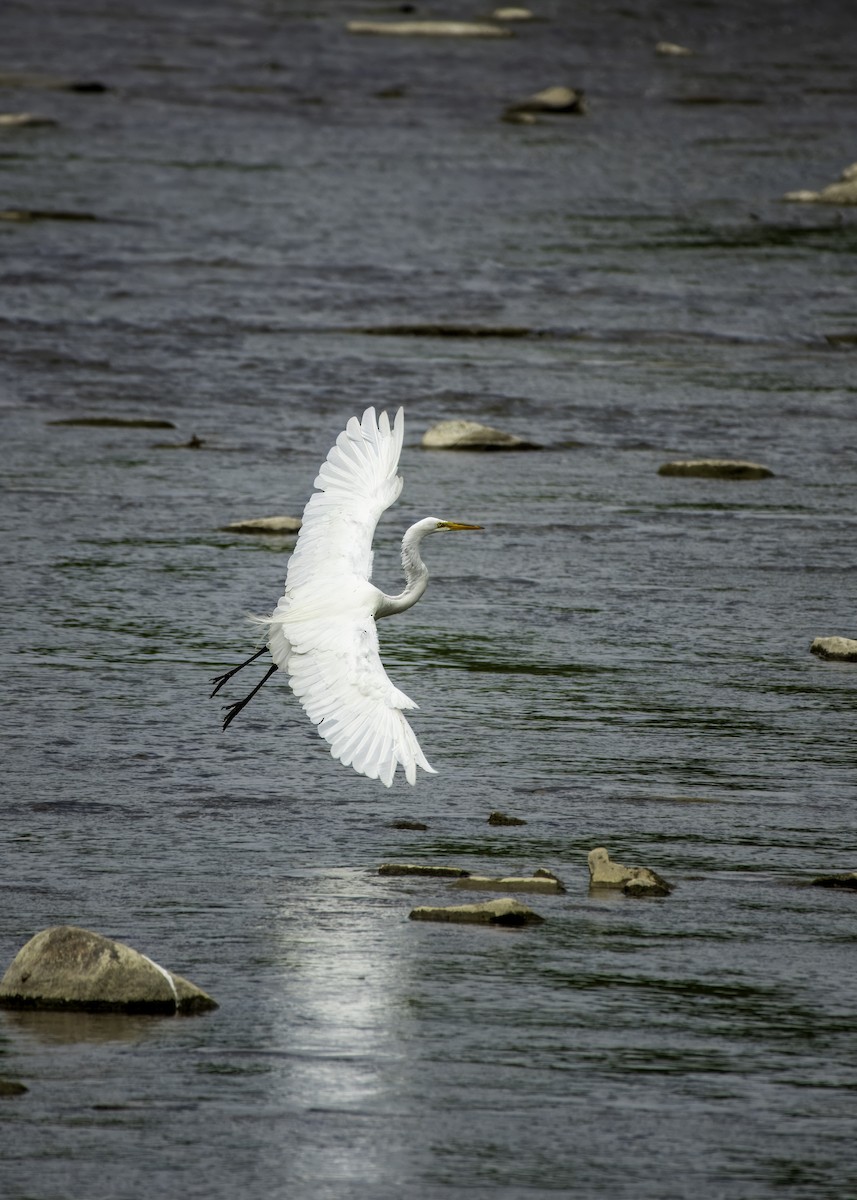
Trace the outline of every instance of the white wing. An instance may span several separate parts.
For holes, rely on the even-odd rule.
[[[305,508],[301,530],[287,570],[285,592],[270,619],[268,647],[276,665],[288,673],[291,687],[321,735],[330,743],[332,756],[390,787],[398,764],[402,765],[409,783],[416,783],[416,767],[433,772],[401,710],[418,707],[391,683],[381,661],[374,617],[380,593],[369,581],[372,565],[372,540],[379,516],[399,497],[403,483],[397,472],[404,431],[403,410],[397,412],[392,429],[386,412],[376,421],[375,408],[368,408],[361,422],[352,418],[323,463],[314,485],[319,488]]]

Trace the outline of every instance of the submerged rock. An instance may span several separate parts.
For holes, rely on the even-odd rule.
[[[743,460],[715,459],[700,459],[666,462],[659,467],[658,474],[665,476],[682,476],[712,478],[731,480],[755,480],[773,476],[773,471],[763,465]]]
[[[507,37],[511,35],[509,30],[487,22],[477,22],[450,20],[410,20],[390,22],[352,20],[347,23],[347,28],[350,33],[368,35],[385,35],[407,37],[462,37],[466,38],[495,37]]]
[[[812,886],[850,890],[857,890],[857,872],[846,872],[842,873],[825,875],[814,878],[811,882]]]
[[[125,418],[105,416],[101,417],[75,417],[52,420],[46,423],[51,426],[73,426],[160,429],[176,429],[175,424],[169,420],[146,418]]]
[[[507,107],[506,114],[510,116],[521,113],[557,113],[579,115],[585,115],[588,111],[584,91],[564,86],[550,86],[522,100]]]
[[[598,847],[588,853],[588,863],[591,888],[613,888],[622,889],[625,894],[637,896],[644,895],[669,895],[673,886],[654,872],[644,867],[628,867],[610,860],[608,852],[604,847]]]
[[[408,864],[386,863],[379,866],[378,875],[397,876],[406,876],[404,875],[455,878],[467,877],[470,873],[465,869],[452,866],[438,866],[427,864]]]
[[[67,210],[13,208],[11,209],[0,210],[0,220],[25,223],[46,220],[92,222],[100,220],[95,214],[83,211]]]
[[[18,1081],[0,1078],[0,1097],[18,1096],[26,1093],[28,1090],[26,1086]]]
[[[853,163],[843,171],[839,181],[834,182],[824,187],[821,191],[801,190],[786,193],[783,199],[792,202],[817,203],[839,205],[848,205],[857,204],[857,163]]]
[[[516,436],[486,425],[471,421],[458,419],[440,421],[425,432],[421,442],[422,447],[428,449],[478,450],[483,451],[538,449],[535,444]]]
[[[249,519],[232,522],[222,527],[221,531],[233,533],[245,533],[275,535],[292,534],[297,533],[301,527],[301,519],[285,515]]]
[[[472,923],[515,926],[540,922],[545,919],[510,896],[478,904],[436,907],[426,906],[412,909],[408,919],[458,923]]]
[[[73,926],[55,926],[39,932],[22,947],[0,981],[0,1007],[166,1013],[191,1013],[216,1008],[217,1004],[210,996],[181,976],[168,971],[129,946],[88,930]]]
[[[494,826],[521,826],[527,824],[526,820],[512,816],[498,810],[491,812],[486,822]]]
[[[815,637],[810,646],[810,652],[822,658],[850,661],[857,661],[857,640],[838,636],[831,636],[827,637]]]
[[[388,828],[415,831],[425,831],[429,828],[428,824],[421,821],[405,818],[402,818],[391,821]]]
[[[536,874],[530,877],[495,877],[472,875],[454,881],[449,887],[460,889],[558,894],[565,893],[566,889],[557,878],[548,873]]]

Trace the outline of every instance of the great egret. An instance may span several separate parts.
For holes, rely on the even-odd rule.
[[[434,774],[403,711],[418,706],[391,682],[380,659],[376,619],[405,611],[417,602],[426,590],[429,574],[419,552],[425,536],[439,532],[479,529],[483,527],[430,517],[413,524],[403,535],[401,557],[407,585],[397,596],[386,595],[371,583],[373,533],[381,514],[398,499],[404,481],[396,474],[404,433],[404,410],[398,409],[392,427],[385,411],[378,421],[372,406],[363,413],[362,422],[353,416],[328,454],[314,483],[317,489],[305,507],[300,533],[288,567],[284,593],[270,617],[259,619],[267,628],[267,644],[239,666],[213,679],[213,697],[230,677],[268,650],[274,663],[249,695],[226,709],[224,729],[279,667],[288,674],[290,686],[337,760],[390,787],[399,763],[409,783],[415,784],[417,767]]]

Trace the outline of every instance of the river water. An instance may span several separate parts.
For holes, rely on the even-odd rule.
[[[29,1090],[0,1100],[0,1191],[11,1198],[135,1200],[152,1194],[230,1200],[458,1197],[837,1198],[857,1193],[854,893],[808,887],[818,873],[855,869],[855,666],[810,655],[814,635],[855,636],[857,465],[855,390],[857,210],[783,203],[785,191],[825,186],[854,160],[855,21],[836,3],[579,4],[548,0],[510,38],[461,41],[352,36],[347,19],[402,17],[395,7],[354,2],[10,0],[3,21],[0,111],[38,113],[56,124],[0,128],[0,207],[42,214],[0,224],[4,740],[0,962],[49,924],[76,923],[125,941],[209,991],[221,1006],[207,1017],[167,1019],[0,1013],[0,1074]],[[375,581],[395,591],[401,530],[426,514],[483,524],[485,531],[430,543],[430,590],[415,610],[380,627],[391,677],[422,706],[413,723],[437,775],[387,790],[333,762],[283,682],[275,678],[224,735],[207,680],[251,652],[246,613],[273,607],[292,543],[222,532],[229,520],[301,511],[333,436],[364,406],[406,407],[405,493],[378,526]],[[416,904],[455,902],[444,880],[379,877],[384,860],[450,864],[493,875],[555,870],[567,894],[527,898],[545,923],[516,931],[409,922]],[[499,455],[423,452],[419,437],[436,420],[458,416],[494,424],[544,445],[540,452]],[[676,885],[661,901],[589,894],[586,853],[603,844],[618,861],[651,866]],[[774,477],[741,483],[659,476],[664,460],[707,455],[759,460]],[[505,105],[557,82],[586,89],[589,114],[504,123]],[[80,416],[172,421],[168,429],[51,424]],[[483,16],[465,0],[414,15]],[[692,47],[693,56],[657,56],[660,39]],[[494,808],[527,821],[512,828],[486,824]],[[403,816],[425,822],[425,832],[391,828]]]

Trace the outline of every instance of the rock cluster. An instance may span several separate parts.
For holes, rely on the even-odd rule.
[[[598,847],[588,853],[588,863],[591,888],[619,888],[628,896],[665,896],[671,893],[672,885],[647,867],[628,867],[610,860],[608,852],[604,847]]]

